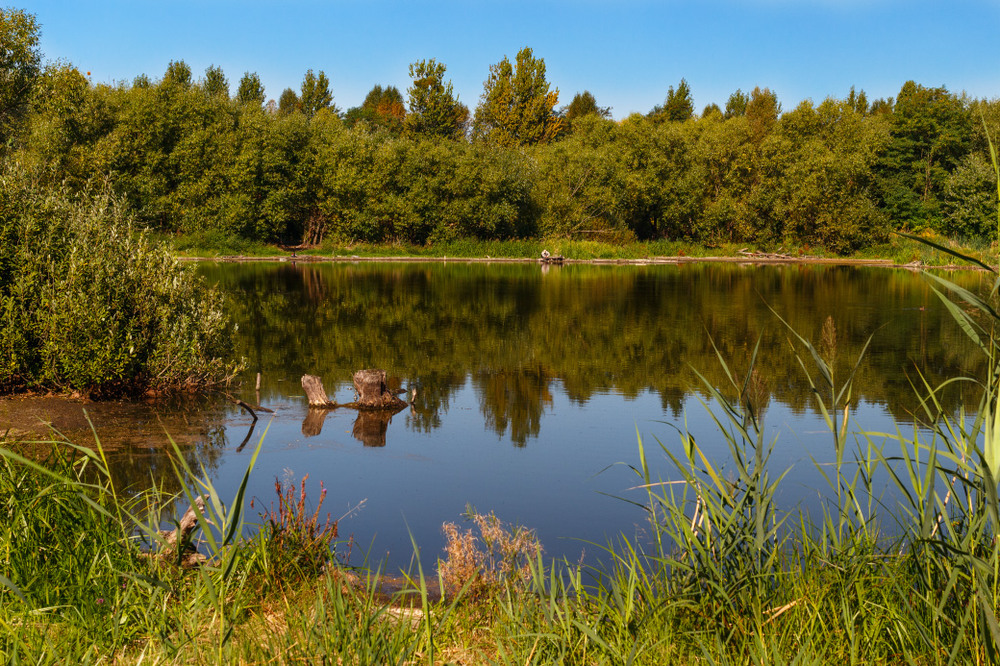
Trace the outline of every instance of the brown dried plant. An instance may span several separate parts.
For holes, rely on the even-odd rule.
[[[303,477],[298,492],[294,483],[288,483],[285,488],[280,480],[275,479],[275,490],[278,497],[277,511],[272,503],[269,511],[265,511],[262,517],[266,520],[268,549],[278,558],[292,560],[305,571],[320,571],[333,555],[334,543],[338,536],[338,521],[332,520],[328,512],[322,524],[320,515],[327,491],[320,482],[320,494],[314,511],[310,514],[306,507],[306,486],[308,474]]]
[[[821,330],[820,351],[821,355],[828,365],[832,366],[835,360],[837,349],[837,342],[836,327],[832,316],[828,316],[824,322]]]
[[[543,550],[534,531],[521,526],[509,526],[497,518],[493,512],[483,515],[470,508],[466,514],[480,534],[478,538],[471,528],[463,531],[453,523],[444,523],[442,529],[446,539],[445,558],[438,561],[438,571],[445,589],[454,593],[466,586],[466,593],[473,599],[481,598],[508,584],[518,587],[525,587],[531,578],[531,563]]]

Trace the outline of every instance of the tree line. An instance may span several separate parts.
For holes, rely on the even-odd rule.
[[[479,102],[472,111],[456,96],[444,63],[428,58],[411,64],[406,94],[393,86],[375,85],[358,108],[338,109],[326,72],[307,70],[298,90],[287,89],[270,101],[256,73],[245,72],[233,88],[225,72],[213,65],[198,77],[183,60],[173,61],[158,80],[142,74],[129,83],[95,84],[70,63],[42,63],[34,17],[20,10],[2,10],[0,26],[14,45],[0,63],[0,133],[5,157],[39,181],[80,190],[106,184],[124,200],[142,225],[166,233],[210,233],[270,242],[361,242],[427,244],[461,238],[575,237],[610,241],[665,238],[704,243],[751,243],[765,247],[791,242],[846,253],[884,241],[893,229],[927,230],[968,239],[996,239],[995,177],[988,161],[986,127],[1000,127],[1000,105],[909,81],[894,98],[869,101],[863,91],[815,103],[806,99],[788,111],[769,88],[733,92],[723,108],[712,103],[696,114],[687,80],[668,90],[662,105],[616,122],[587,90],[560,107],[559,91],[547,81],[545,62],[528,47],[490,67]]]

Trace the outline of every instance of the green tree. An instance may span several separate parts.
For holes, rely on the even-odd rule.
[[[892,218],[901,224],[909,224],[917,229],[928,227],[936,229],[942,227],[943,213],[940,206],[948,175],[956,169],[968,151],[971,134],[971,118],[963,101],[942,87],[930,88],[908,81],[900,90],[892,110],[892,139],[879,166],[883,205]]]
[[[749,97],[738,88],[729,98],[726,104],[724,115],[727,118],[740,117],[745,115]]]
[[[213,65],[206,69],[204,81],[202,85],[204,91],[211,97],[223,97],[228,99],[229,95],[229,82],[221,68]]]
[[[586,90],[581,93],[577,93],[571,102],[565,109],[563,113],[563,117],[570,122],[577,118],[591,114],[595,114],[602,118],[610,118],[611,114],[611,107],[599,107],[593,94]]]
[[[854,111],[863,115],[867,115],[869,111],[869,104],[866,93],[863,90],[857,93],[852,85],[847,99],[847,103]]]
[[[718,105],[714,103],[710,103],[704,107],[701,113],[701,118],[705,118],[711,115],[717,115],[722,116],[722,111]]]
[[[474,117],[474,135],[495,145],[508,147],[532,145],[549,142],[558,136],[564,128],[564,120],[553,111],[558,101],[558,89],[551,91],[545,76],[546,70],[544,60],[534,57],[531,49],[526,47],[517,54],[514,66],[506,56],[500,63],[490,66],[490,76],[484,84],[484,91]]]
[[[163,84],[176,85],[182,88],[188,88],[191,84],[191,79],[192,75],[191,68],[182,60],[178,61],[171,61],[168,66],[163,78]]]
[[[308,69],[301,84],[300,101],[301,109],[307,118],[311,118],[322,109],[329,109],[336,115],[339,111],[333,104],[333,96],[330,90],[330,83],[325,73],[321,69],[318,74],[314,74],[313,69]]]
[[[299,96],[290,88],[286,88],[279,97],[278,108],[279,115],[286,116],[294,112],[301,110],[302,106]]]
[[[5,143],[10,140],[12,133],[27,111],[33,87],[41,71],[41,53],[38,46],[39,28],[35,16],[19,9],[0,9],[0,142]]]
[[[255,73],[245,72],[239,83],[236,97],[238,104],[261,106],[265,100],[265,92],[259,76]]]
[[[446,66],[433,59],[412,63],[409,67],[409,74],[413,82],[407,92],[410,113],[405,120],[406,128],[413,133],[422,135],[443,137],[456,139],[464,137],[469,117],[469,110],[454,94],[451,81],[445,82],[444,77]]]
[[[745,109],[745,114],[750,124],[751,136],[755,142],[760,142],[767,136],[775,125],[781,110],[781,106],[775,94],[767,88],[755,87],[751,93]]]
[[[689,85],[683,77],[676,90],[671,86],[668,90],[664,105],[655,107],[650,115],[653,119],[680,122],[690,119],[693,115],[693,102]]]
[[[367,95],[361,106],[350,109],[345,115],[346,124],[350,127],[359,122],[366,122],[375,127],[385,128],[392,132],[398,132],[402,130],[406,114],[402,95],[396,87],[376,85]]]

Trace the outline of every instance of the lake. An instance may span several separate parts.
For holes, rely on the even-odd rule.
[[[808,380],[792,351],[789,326],[818,345],[828,318],[825,352],[835,358],[836,376],[846,378],[869,338],[871,342],[854,380],[849,412],[860,430],[894,431],[894,421],[912,430],[919,402],[910,384],[981,372],[984,365],[920,274],[904,270],[834,266],[758,266],[727,264],[543,266],[452,262],[442,263],[203,263],[196,269],[229,295],[231,314],[238,326],[236,348],[248,365],[231,397],[274,410],[256,422],[222,395],[147,403],[70,404],[49,398],[0,401],[0,428],[16,414],[48,421],[75,442],[92,443],[85,408],[111,458],[117,483],[139,487],[156,481],[174,489],[167,436],[176,440],[192,465],[201,465],[225,498],[231,498],[259,440],[264,438],[250,485],[255,514],[275,503],[274,480],[297,482],[308,473],[308,496],[317,499],[321,481],[328,492],[323,509],[342,519],[340,535],[354,537],[353,563],[387,561],[392,568],[405,566],[412,556],[411,533],[427,563],[442,553],[441,523],[462,521],[467,505],[536,530],[549,557],[590,558],[619,533],[642,539],[644,512],[625,500],[642,501],[641,481],[629,466],[638,464],[637,436],[642,436],[656,477],[671,478],[671,467],[659,444],[680,456],[679,430],[688,429],[708,454],[721,463],[728,457],[725,441],[706,411],[713,403],[700,375],[732,400],[737,396],[716,356],[717,350],[741,379],[758,340],[758,399],[768,440],[774,442],[771,470],[792,469],[778,496],[784,507],[816,506],[824,484],[814,464],[832,459],[831,439],[811,402]],[[352,400],[351,374],[362,368],[382,368],[412,404],[389,420],[343,408],[311,416],[299,380],[304,373],[320,375],[334,401]],[[978,397],[972,389],[957,387],[942,397],[945,409],[973,408]],[[982,275],[965,271],[950,276],[969,288],[981,288]]]

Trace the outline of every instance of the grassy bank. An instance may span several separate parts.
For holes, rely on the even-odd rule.
[[[743,257],[748,253],[783,255],[791,259],[835,259],[847,262],[881,260],[897,265],[904,265],[916,262],[929,266],[954,265],[954,257],[919,242],[904,237],[894,236],[889,241],[846,256],[808,245],[769,245],[723,244],[708,246],[682,241],[615,242],[559,239],[488,241],[469,239],[423,245],[395,244],[366,244],[338,245],[329,242],[309,247],[290,247],[265,244],[219,234],[162,236],[180,257],[216,258],[237,256],[260,258],[278,258],[292,256],[382,258],[388,257],[453,258],[538,259],[543,250],[573,260],[637,260],[666,257],[676,258]],[[985,243],[948,239],[927,233],[927,238],[961,253],[984,260],[991,256],[989,247]]]

